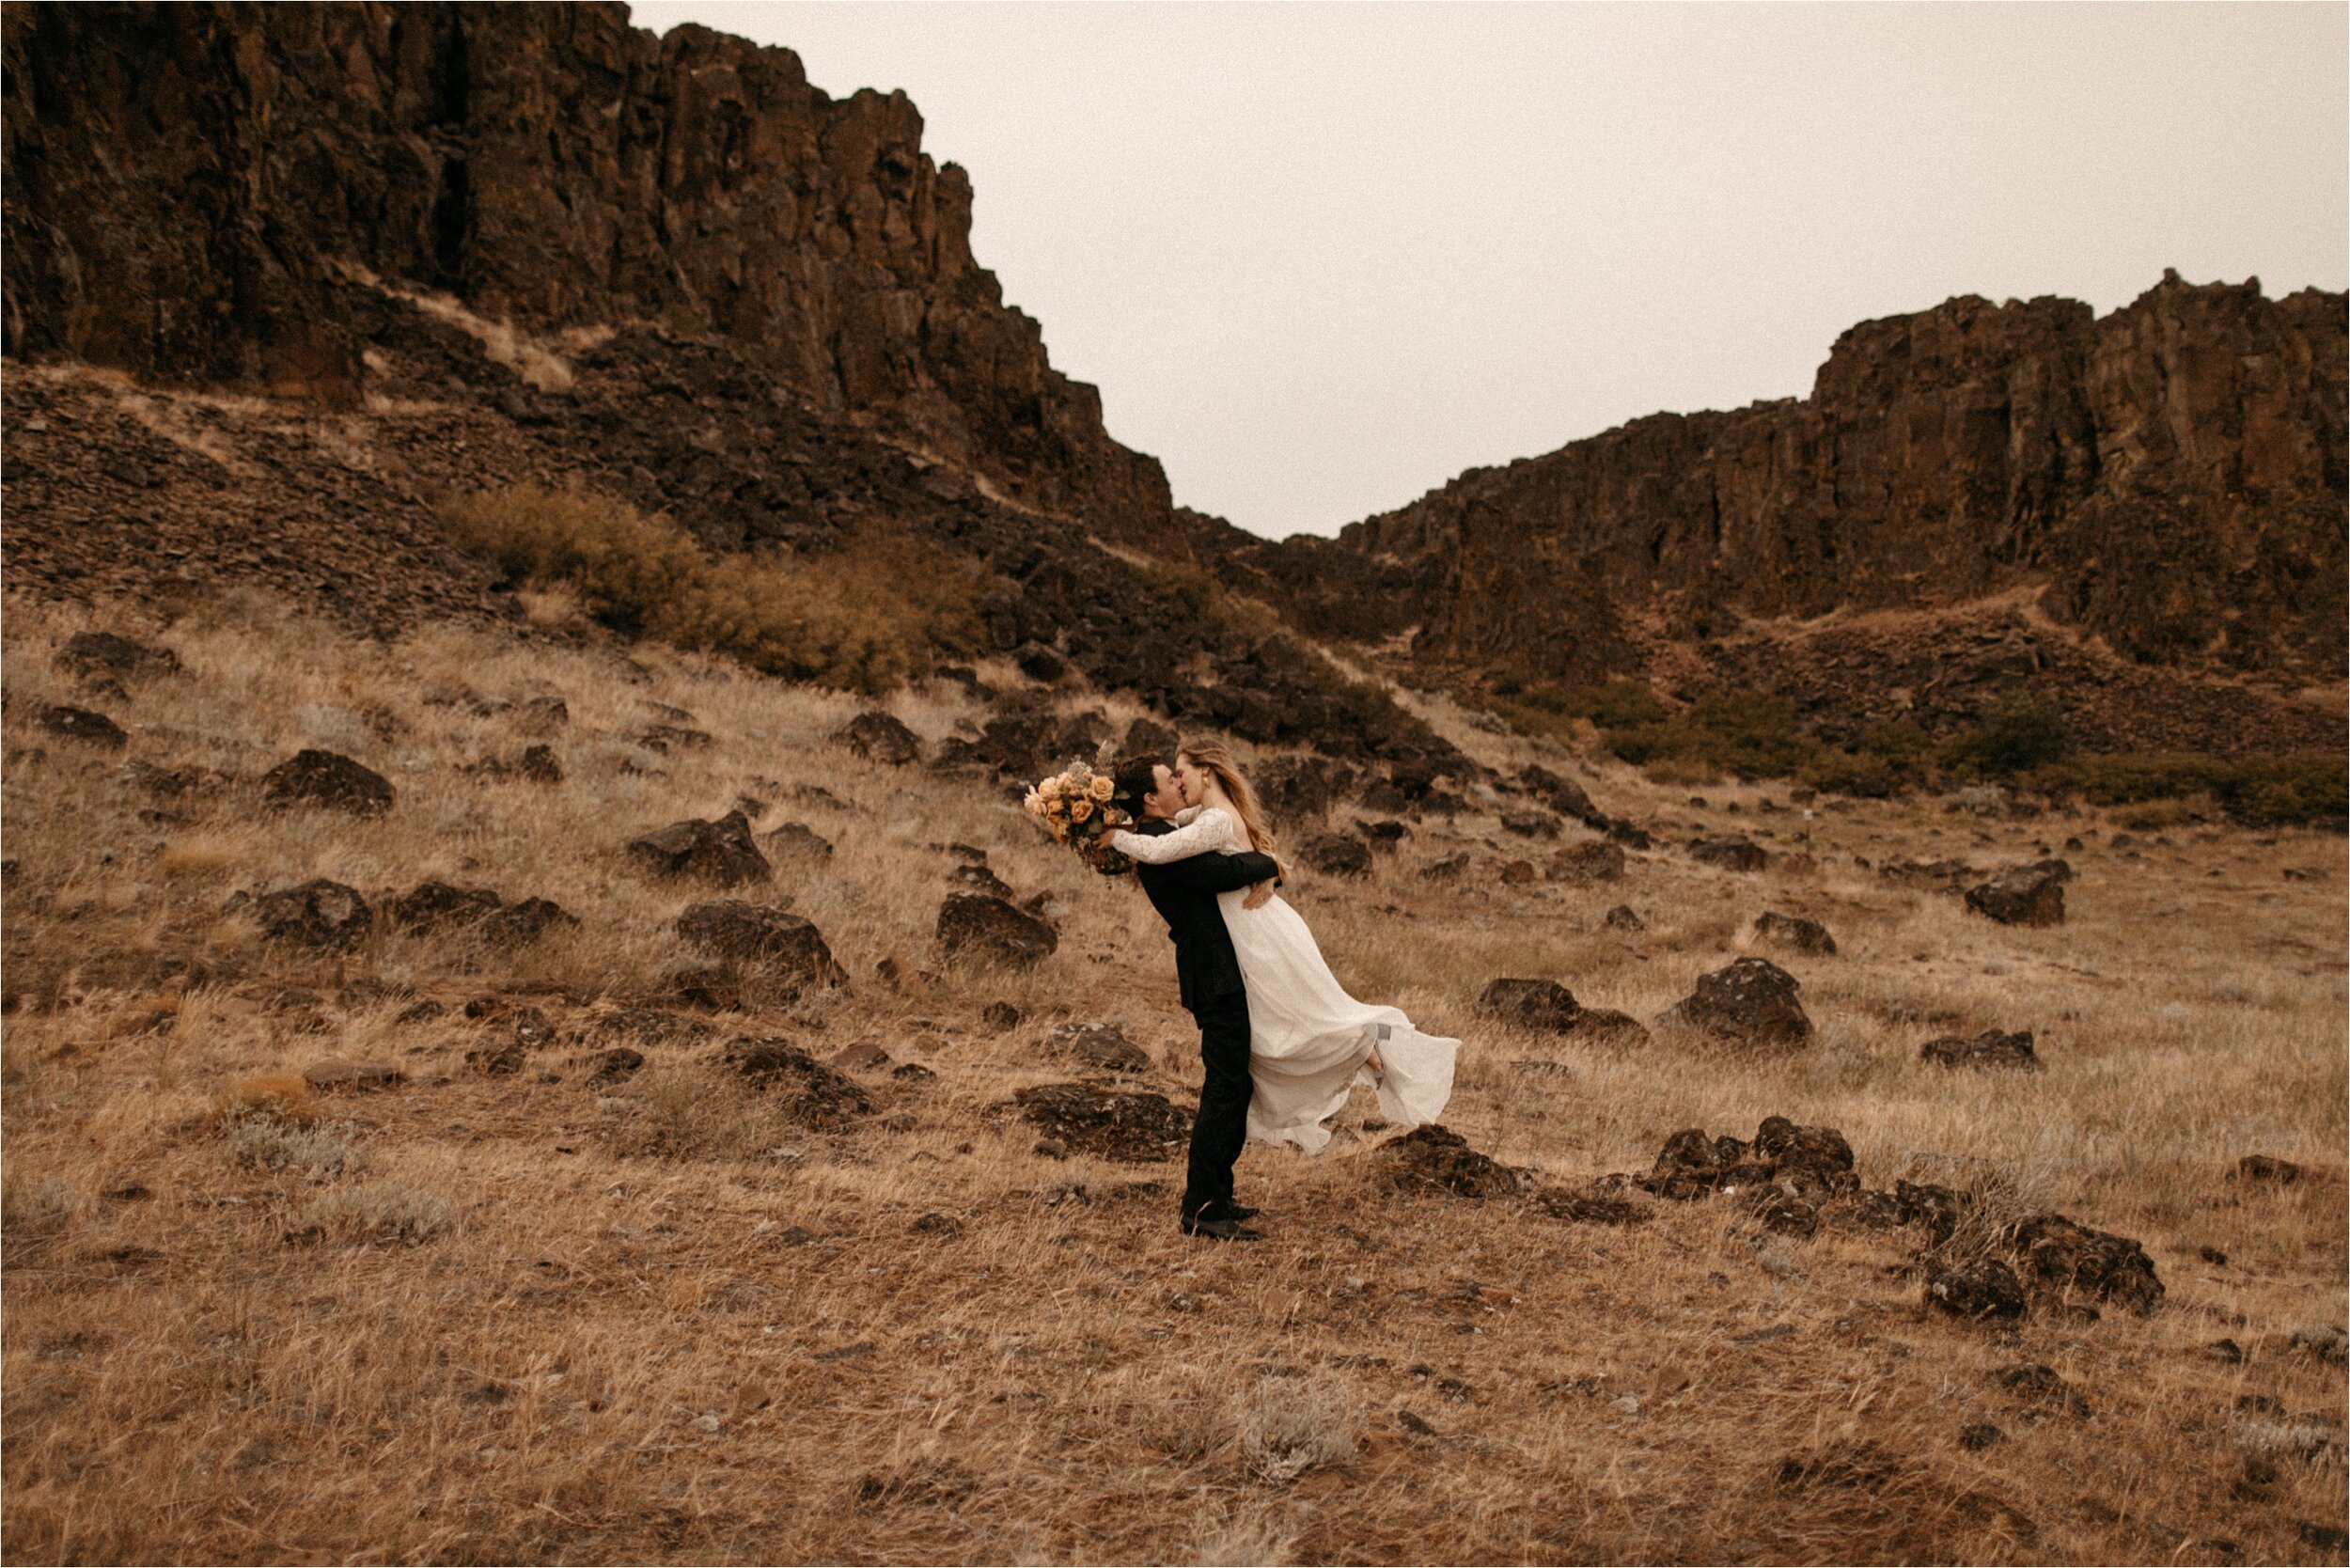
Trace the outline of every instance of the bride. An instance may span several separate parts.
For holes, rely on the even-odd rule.
[[[1248,1137],[1318,1152],[1331,1140],[1324,1121],[1340,1109],[1357,1082],[1372,1087],[1386,1120],[1406,1128],[1436,1120],[1449,1097],[1459,1041],[1421,1034],[1401,1010],[1358,1002],[1336,980],[1303,917],[1266,884],[1216,896],[1246,986],[1253,1091],[1246,1115]],[[1274,843],[1253,792],[1220,743],[1184,743],[1173,772],[1187,808],[1175,815],[1176,830],[1153,837],[1121,829],[1108,836],[1109,847],[1138,862],[1160,864],[1212,853],[1274,853]]]

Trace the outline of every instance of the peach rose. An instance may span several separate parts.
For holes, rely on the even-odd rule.
[[[1088,792],[1095,802],[1107,804],[1115,790],[1114,782],[1109,776],[1097,776],[1092,781]]]
[[[1069,811],[1070,818],[1073,823],[1084,823],[1093,814],[1093,804],[1089,799],[1080,798],[1070,805]]]

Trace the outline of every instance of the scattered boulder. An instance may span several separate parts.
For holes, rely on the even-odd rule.
[[[1637,913],[1628,905],[1620,904],[1609,909],[1602,919],[1602,929],[1634,932],[1646,930],[1645,922]]]
[[[1898,885],[1948,893],[1957,893],[1970,880],[1982,874],[1980,869],[1957,859],[1944,859],[1928,862],[1903,859],[1886,862],[1877,868],[1879,878]]]
[[[941,906],[936,928],[937,939],[948,957],[1024,965],[1036,964],[1058,950],[1058,937],[1053,927],[999,898],[979,894],[950,893]]]
[[[265,797],[272,805],[309,804],[365,816],[380,814],[390,809],[394,802],[394,788],[381,776],[347,757],[315,748],[303,750],[268,771],[261,778]]]
[[[1684,1129],[1672,1135],[1662,1147],[1651,1173],[1636,1184],[1659,1197],[1688,1202],[1717,1192],[1747,1197],[1772,1228],[1810,1234],[1821,1205],[1830,1198],[1854,1192],[1858,1186],[1849,1145],[1837,1129],[1799,1125],[1785,1117],[1765,1118],[1750,1144],[1730,1136],[1710,1137],[1700,1128]]]
[[[2350,1364],[2350,1335],[2340,1325],[2313,1325],[2295,1329],[2287,1341],[2292,1350],[2313,1357],[2324,1364],[2338,1368]]]
[[[1646,1044],[1653,1039],[1648,1028],[1627,1014],[1609,1009],[1584,1008],[1580,1011],[1572,1024],[1563,1032],[1569,1038],[1595,1045],[1620,1048]]]
[[[837,986],[846,978],[813,922],[773,905],[758,905],[735,899],[693,904],[677,917],[676,929],[682,938],[696,949],[727,961],[767,963],[808,984]]]
[[[1152,1064],[1147,1054],[1114,1025],[1092,1023],[1060,1025],[1048,1031],[1046,1041],[1050,1049],[1098,1069],[1116,1074],[1137,1074],[1147,1072]]]
[[[1392,851],[1410,831],[1404,822],[1389,819],[1355,822],[1355,829],[1374,851]]]
[[[400,929],[426,932],[472,923],[499,909],[503,902],[497,893],[486,887],[466,887],[429,879],[388,902],[384,911],[391,924]]]
[[[1660,1017],[1659,1024],[1690,1028],[1724,1041],[1749,1046],[1789,1046],[1802,1043],[1810,1034],[1811,1025],[1797,997],[1798,980],[1764,958],[1746,957],[1700,978],[1691,996]]]
[[[525,747],[513,770],[519,776],[533,782],[547,784],[558,784],[564,781],[564,771],[556,755],[549,745],[535,744]]]
[[[1537,765],[1528,765],[1520,771],[1516,780],[1522,790],[1539,799],[1559,815],[1579,821],[1594,827],[1601,827],[1606,820],[1594,807],[1588,794],[1580,785]]]
[[[1996,1371],[1992,1375],[1995,1382],[2029,1403],[2049,1406],[2080,1419],[2086,1419],[2092,1414],[2088,1403],[2062,1376],[2044,1364],[2022,1364]]]
[[[2290,1184],[2300,1181],[2304,1173],[2302,1168],[2293,1162],[2271,1156],[2254,1153],[2244,1156],[2238,1163],[2234,1175],[2236,1180],[2279,1184]]]
[[[2084,1294],[2110,1301],[2140,1316],[2155,1309],[2165,1293],[2151,1260],[2138,1242],[2084,1227],[2060,1215],[2042,1214],[2027,1217],[2013,1228],[2008,1239],[2027,1272],[2045,1287],[2068,1294]]]
[[[331,880],[320,879],[297,886],[262,894],[251,902],[250,910],[266,939],[327,951],[348,951],[357,948],[368,936],[373,925],[373,912],[355,889]]]
[[[1536,870],[1532,863],[1525,860],[1512,860],[1501,866],[1498,875],[1503,886],[1519,886],[1531,885],[1536,879]]]
[[[1357,876],[1369,874],[1372,865],[1371,850],[1360,839],[1336,834],[1324,834],[1308,840],[1298,850],[1299,860],[1314,870],[1326,875]]]
[[[380,1061],[352,1062],[339,1058],[326,1058],[304,1069],[303,1077],[312,1090],[321,1092],[375,1090],[395,1087],[403,1081],[405,1075],[397,1065]]]
[[[1529,1203],[1550,1216],[1570,1223],[1625,1225],[1645,1222],[1650,1216],[1649,1200],[1635,1188],[1610,1186],[1605,1183],[1591,1183],[1580,1188],[1553,1187],[1540,1189],[1529,1195]]]
[[[2043,927],[2061,924],[2064,919],[2063,877],[2047,863],[2013,870],[1967,889],[1964,898],[1967,908],[2001,923]]]
[[[42,729],[53,735],[115,749],[127,745],[128,734],[110,718],[99,713],[69,706],[53,706],[43,711],[39,719]]]
[[[785,1090],[795,1117],[815,1125],[833,1125],[870,1112],[872,1103],[863,1089],[844,1074],[822,1063],[779,1037],[746,1037],[734,1040],[722,1054],[722,1059],[759,1090]]]
[[[549,900],[534,897],[494,911],[470,929],[473,935],[494,948],[522,947],[560,930],[578,928],[581,919]]]
[[[753,842],[748,819],[738,809],[713,821],[685,820],[629,842],[626,852],[641,865],[657,875],[697,879],[724,886],[769,881],[773,869]]]
[[[101,674],[125,680],[176,673],[181,667],[178,656],[167,649],[147,647],[115,634],[104,632],[83,632],[70,636],[54,658],[54,666],[62,671],[85,677]]]
[[[1833,955],[1839,950],[1835,940],[1824,925],[1814,919],[1774,912],[1766,912],[1756,918],[1752,932],[1757,939],[1794,951],[1817,955]]]
[[[1556,839],[1559,835],[1560,825],[1557,818],[1546,813],[1504,813],[1501,818],[1501,825],[1506,832],[1522,837],[1548,839]]]
[[[1465,852],[1460,852],[1429,862],[1421,867],[1419,874],[1423,879],[1433,881],[1457,881],[1469,868],[1471,856]]]
[[[2006,1433],[1995,1423],[1970,1423],[1963,1428],[1958,1436],[1961,1447],[1971,1451],[1982,1451],[2006,1439]]]
[[[1626,869],[1626,855],[1622,845],[1605,839],[1594,839],[1562,849],[1552,855],[1547,871],[1548,880],[1578,886],[1619,880]]]
[[[649,727],[635,737],[635,745],[658,755],[666,755],[673,749],[683,750],[708,749],[714,745],[714,738],[707,731],[685,726],[670,724],[656,724]]]
[[[646,1058],[640,1050],[625,1046],[615,1046],[596,1056],[594,1068],[588,1082],[598,1085],[620,1082],[631,1076],[644,1066]]]
[[[1924,1299],[1933,1308],[1966,1321],[2015,1321],[2024,1315],[2027,1304],[2023,1284],[2013,1268],[1999,1259],[1984,1258],[1948,1267],[1930,1268],[1927,1278]]]
[[[1723,836],[1692,839],[1687,847],[1689,855],[1700,862],[1741,872],[1760,871],[1766,867],[1769,857],[1766,852],[1743,836]]]
[[[963,864],[955,867],[949,873],[949,881],[971,891],[1009,902],[1013,896],[1013,889],[984,864]]]
[[[919,737],[894,715],[880,710],[870,710],[859,714],[832,737],[834,743],[867,760],[896,767],[918,761],[922,754]]]
[[[660,1043],[674,1040],[699,1041],[712,1032],[709,1025],[679,1014],[639,1007],[620,1008],[593,1020],[588,1028],[591,1039],[629,1039],[643,1044]]]
[[[1370,1156],[1374,1174],[1388,1190],[1411,1193],[1439,1191],[1460,1197],[1481,1199],[1514,1196],[1532,1184],[1529,1172],[1507,1166],[1469,1147],[1465,1139],[1434,1121],[1385,1141]]]
[[[1994,1028],[1971,1038],[1947,1036],[1929,1041],[1920,1048],[1920,1058],[1945,1067],[2002,1068],[2037,1071],[2042,1067],[2034,1050],[2034,1038],[2031,1031],[2004,1032]]]
[[[1019,1025],[1023,1017],[1021,1011],[1010,1002],[998,1000],[986,1005],[981,1013],[982,1022],[989,1028],[998,1033],[1006,1032]]]
[[[1084,1083],[1058,1083],[1021,1090],[1011,1101],[1021,1117],[1067,1152],[1077,1152],[1120,1163],[1156,1163],[1175,1158],[1183,1151],[1190,1135],[1193,1115],[1155,1093],[1114,1091]]]
[[[483,1045],[467,1051],[464,1058],[465,1063],[486,1076],[506,1076],[518,1074],[527,1061],[527,1047],[518,1039],[510,1039]]]
[[[842,1072],[873,1071],[892,1065],[893,1059],[878,1043],[870,1040],[849,1045],[834,1055],[830,1065]]]
[[[1557,981],[1541,979],[1497,979],[1488,984],[1478,1003],[1482,1010],[1525,1027],[1562,1033],[1573,1027],[1583,1010],[1570,991]]]
[[[1012,656],[1015,665],[1026,677],[1047,685],[1059,680],[1068,670],[1068,661],[1055,650],[1039,643],[1030,643],[1015,651]]]
[[[762,841],[768,853],[780,856],[794,855],[828,859],[834,853],[834,845],[804,823],[787,821],[762,836]]]

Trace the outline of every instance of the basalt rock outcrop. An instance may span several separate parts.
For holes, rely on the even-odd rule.
[[[2311,290],[2270,301],[2257,283],[2190,285],[2172,273],[2132,304],[2099,319],[2087,304],[2051,297],[1998,305],[1972,296],[1851,327],[1821,365],[1810,395],[1725,413],[1658,414],[1505,468],[1473,469],[1407,507],[1352,525],[1336,543],[1225,544],[1224,571],[1276,593],[1303,623],[1326,635],[1371,637],[1417,622],[1421,653],[1527,677],[1590,682],[1637,667],[1635,619],[1661,611],[1681,638],[1718,637],[1741,616],[1812,618],[1833,610],[1935,606],[2036,587],[2041,610],[2142,662],[2341,674],[2344,661],[2345,331],[2344,296]]]
[[[689,24],[662,35],[630,27],[625,5],[244,7],[29,8],[5,21],[6,344],[12,356],[67,356],[167,379],[232,384],[353,404],[368,390],[367,277],[454,295],[482,315],[558,329],[649,320],[723,337],[826,410],[859,415],[1034,507],[1084,511],[1122,534],[1164,526],[1170,500],[1160,464],[1108,439],[1096,390],[1052,368],[1036,321],[1011,307],[969,249],[973,190],[965,170],[922,152],[922,117],[903,94],[862,90],[838,102],[809,84],[797,55]]]

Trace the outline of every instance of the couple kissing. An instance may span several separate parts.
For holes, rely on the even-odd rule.
[[[1111,849],[1136,862],[1139,882],[1174,941],[1181,1001],[1199,1027],[1205,1076],[1193,1130],[1180,1218],[1183,1233],[1218,1240],[1259,1240],[1262,1233],[1246,1224],[1260,1213],[1234,1200],[1233,1164],[1247,1138],[1318,1153],[1332,1138],[1324,1121],[1341,1108],[1357,1082],[1373,1088],[1385,1119],[1406,1129],[1436,1119],[1449,1097],[1459,1041],[1421,1034],[1401,1010],[1356,1001],[1334,977],[1304,918],[1277,890],[1289,879],[1257,798],[1222,744],[1184,742],[1172,760],[1131,760],[1114,773],[1108,804],[1137,823],[1091,841],[1089,855]]]

